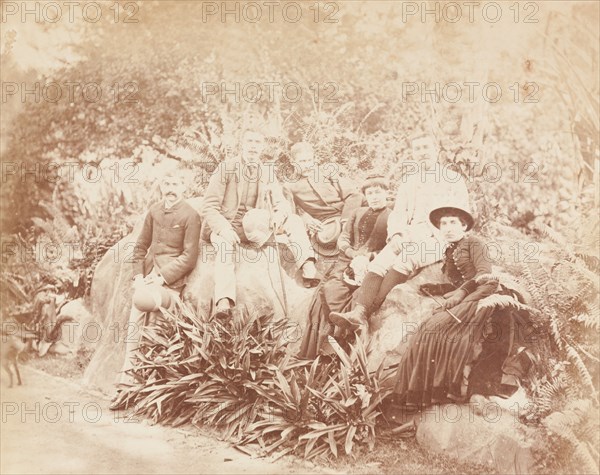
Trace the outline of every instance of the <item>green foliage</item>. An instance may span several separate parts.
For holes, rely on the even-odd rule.
[[[268,455],[280,449],[279,455],[293,450],[308,458],[330,454],[351,453],[355,444],[365,444],[372,448],[375,441],[375,424],[381,399],[388,393],[381,388],[382,368],[374,375],[367,371],[367,355],[359,341],[348,356],[341,348],[337,348],[337,356],[326,361],[318,359],[312,362],[293,360],[287,353],[286,330],[289,324],[284,320],[274,321],[271,313],[241,311],[228,320],[206,319],[196,315],[186,306],[177,306],[173,313],[165,311],[155,325],[144,330],[145,342],[138,353],[139,363],[134,373],[141,383],[126,394],[128,404],[135,406],[136,412],[161,422],[178,425],[190,422],[220,428],[223,437],[236,443],[244,450],[254,450]]]

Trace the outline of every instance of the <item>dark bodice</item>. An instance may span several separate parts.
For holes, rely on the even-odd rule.
[[[367,246],[369,252],[380,251],[385,245],[386,234],[385,230],[375,229],[376,224],[381,214],[386,223],[390,211],[387,207],[382,209],[376,210],[369,208],[362,215],[359,219],[357,227],[352,244],[353,249],[358,249],[364,246]]]
[[[473,291],[477,285],[475,279],[481,275],[491,273],[492,269],[491,260],[487,254],[485,244],[479,239],[473,236],[468,235],[458,242],[450,244],[445,251],[445,256],[442,271],[445,274],[452,284],[465,290],[469,293]]]

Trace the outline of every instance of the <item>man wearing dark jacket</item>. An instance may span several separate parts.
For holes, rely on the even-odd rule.
[[[161,181],[160,188],[163,200],[151,207],[147,214],[140,234],[138,238],[130,261],[133,267],[134,291],[127,332],[125,360],[119,376],[119,384],[123,386],[132,383],[132,378],[129,372],[133,366],[134,355],[139,345],[141,327],[144,323],[144,316],[149,312],[157,310],[161,307],[168,307],[173,300],[180,295],[185,285],[188,274],[194,269],[198,258],[201,222],[199,214],[183,198],[185,187],[183,175],[176,171],[165,174]],[[110,407],[114,411],[122,406],[119,396],[119,390]]]

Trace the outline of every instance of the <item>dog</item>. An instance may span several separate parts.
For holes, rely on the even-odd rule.
[[[27,346],[25,341],[29,339],[32,340],[38,336],[35,333],[25,329],[22,325],[10,322],[3,324],[1,333],[0,358],[2,361],[2,366],[8,374],[9,378],[9,388],[13,388],[13,372],[10,367],[13,366],[17,379],[17,384],[22,386],[22,380],[18,365],[18,360],[19,356]]]

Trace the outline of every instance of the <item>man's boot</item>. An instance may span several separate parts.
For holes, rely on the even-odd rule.
[[[343,313],[337,312],[330,312],[329,319],[334,325],[353,330],[368,323],[368,317],[374,301],[379,292],[383,277],[372,272],[368,272],[365,277],[359,290],[355,308],[352,311]]]
[[[329,316],[331,323],[339,327],[351,330],[359,329],[361,325],[365,325],[368,323],[367,316],[367,311],[366,307],[360,304],[357,304],[354,309],[349,312],[342,313],[336,312],[331,312]]]

